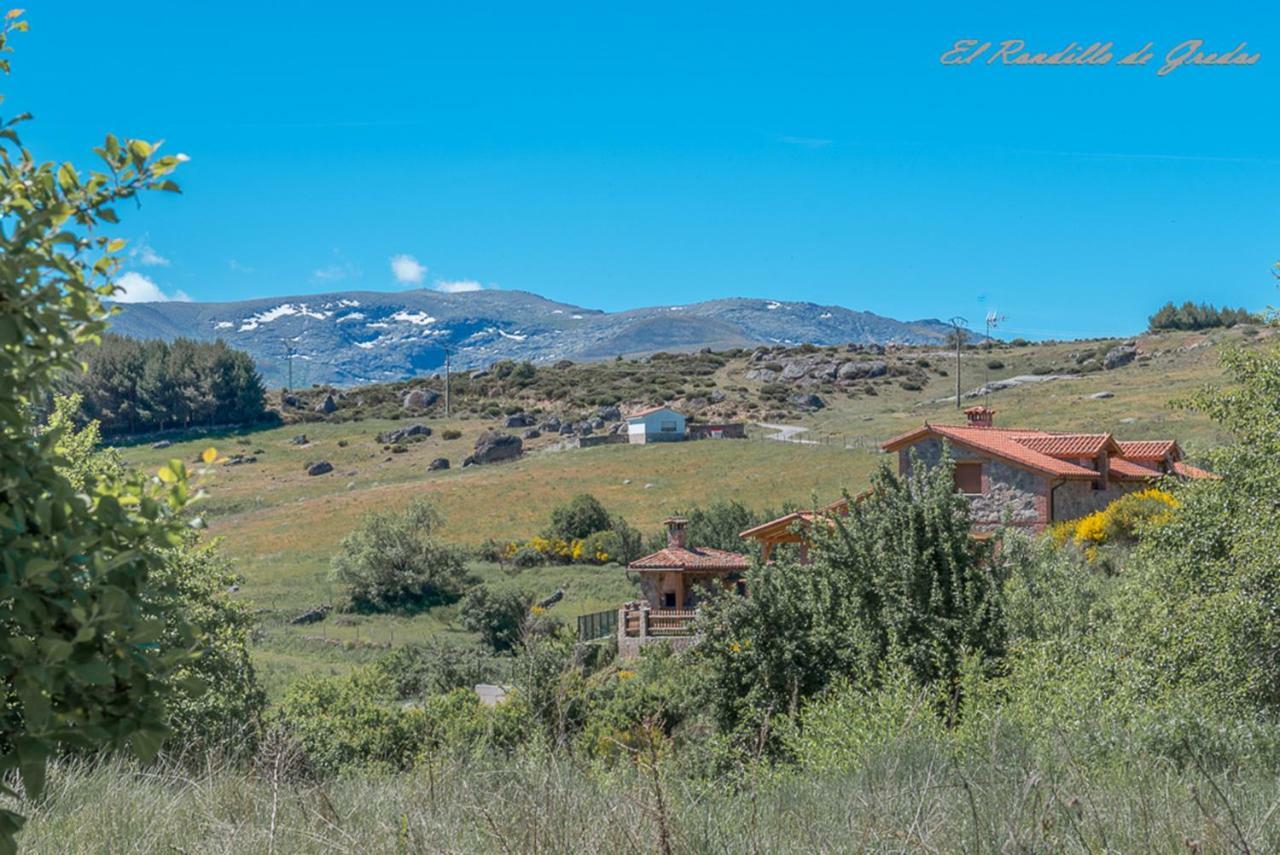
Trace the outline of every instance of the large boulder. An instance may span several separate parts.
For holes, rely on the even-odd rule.
[[[766,367],[759,367],[748,370],[744,375],[746,379],[759,382],[768,383],[775,382],[779,377],[779,372]]]
[[[172,441],[165,439],[167,440],[160,440],[151,444],[151,449],[166,449],[172,446]]]
[[[523,448],[523,442],[519,437],[495,431],[486,431],[477,439],[474,452],[464,462],[463,466],[472,465],[488,464],[516,458],[522,454]]]
[[[784,364],[780,377],[784,380],[797,380],[805,376],[809,371],[811,366],[805,362],[794,360]]]
[[[596,416],[601,420],[612,421],[618,421],[621,417],[620,409],[616,406],[603,406],[597,410]]]
[[[312,476],[319,476],[333,471],[334,467],[330,462],[322,460],[309,464],[306,468],[307,475]]]
[[[806,410],[818,410],[825,407],[825,401],[819,396],[815,394],[800,394],[792,397],[791,401],[796,407]]]
[[[314,408],[315,412],[325,414],[330,414],[336,411],[338,408],[337,402],[332,394],[327,394]]]
[[[301,401],[297,396],[290,394],[283,394],[281,400],[283,406],[295,408],[299,408],[301,405]]]
[[[559,432],[562,424],[560,419],[556,417],[550,417],[542,423],[541,428],[542,430],[550,433]]]
[[[887,364],[882,361],[850,361],[841,365],[836,373],[839,380],[857,380],[878,377],[885,375],[887,371]]]
[[[429,408],[439,400],[441,394],[432,389],[414,388],[405,393],[402,400],[403,409],[414,410],[424,410]]]
[[[528,428],[522,432],[522,439],[535,439],[541,437],[541,431],[536,428]]]
[[[450,468],[450,465],[448,459],[443,457],[434,459],[428,464],[427,471],[435,471],[446,470]]]
[[[520,428],[532,425],[534,421],[532,417],[524,413],[517,413],[506,416],[504,426],[508,428]]]
[[[382,433],[377,436],[378,442],[382,444],[393,444],[402,443],[408,440],[414,440],[431,436],[432,428],[416,422],[415,424]]]
[[[306,434],[295,435],[289,442],[293,445],[302,446],[309,444],[309,441]]]
[[[1121,367],[1130,363],[1138,356],[1138,350],[1136,345],[1126,343],[1113,348],[1108,352],[1104,358],[1103,363],[1104,368],[1109,370]]]

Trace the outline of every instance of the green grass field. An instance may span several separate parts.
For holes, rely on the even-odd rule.
[[[710,441],[645,446],[613,445],[588,449],[562,448],[557,437],[534,440],[520,461],[457,469],[481,431],[495,426],[495,421],[425,419],[435,434],[397,454],[376,441],[377,433],[415,420],[316,423],[183,441],[161,451],[142,444],[122,450],[128,463],[152,470],[173,457],[190,461],[211,444],[224,455],[254,454],[258,463],[218,467],[203,483],[209,494],[199,510],[245,580],[238,595],[262,611],[258,661],[269,685],[276,691],[300,671],[340,671],[378,655],[381,649],[443,633],[465,639],[454,605],[414,616],[332,615],[316,625],[290,626],[287,619],[308,608],[342,599],[329,577],[329,560],[341,538],[367,513],[402,508],[413,498],[430,498],[446,518],[445,538],[464,546],[526,538],[544,529],[553,506],[585,491],[647,534],[658,530],[662,519],[675,511],[721,499],[735,499],[759,511],[833,500],[842,490],[859,491],[881,459],[875,445],[926,420],[945,422],[961,419],[953,402],[937,401],[954,391],[954,375],[933,377],[921,392],[886,381],[875,396],[827,395],[827,407],[796,420],[819,445],[764,440]],[[1143,349],[1157,356],[1119,369],[1000,391],[986,401],[998,410],[997,423],[1061,430],[1111,431],[1121,438],[1177,438],[1192,457],[1227,440],[1205,417],[1169,406],[1171,401],[1220,378],[1219,357],[1222,344],[1270,347],[1271,343],[1230,331],[1210,334],[1171,334],[1143,338]],[[563,620],[616,605],[636,590],[620,567],[545,567],[510,576],[495,565],[476,563],[472,570],[488,584],[524,587],[541,598],[562,586],[565,596],[552,613]],[[1073,368],[1072,354],[1109,347],[1111,343],[1076,342],[963,353],[962,376],[966,390],[988,379]],[[714,378],[720,387],[748,397],[758,385],[742,379],[746,361],[734,360]],[[954,372],[953,355],[938,351],[915,351],[913,357]],[[334,464],[334,472],[314,478],[305,474],[306,463],[323,459]],[[428,473],[427,463],[446,456],[454,469]],[[461,439],[443,440],[443,428],[462,430]],[[304,431],[311,442],[299,447],[290,440]],[[1091,398],[1098,391],[1113,392],[1114,398]],[[993,358],[1004,364],[999,370],[986,368]]]

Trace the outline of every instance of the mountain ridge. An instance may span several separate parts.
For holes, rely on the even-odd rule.
[[[396,292],[338,291],[318,294],[262,297],[238,301],[121,303],[111,321],[111,332],[142,338],[223,340],[250,353],[269,384],[277,385],[286,379],[291,349],[295,384],[323,383],[345,385],[402,379],[439,370],[447,347],[453,369],[479,368],[503,358],[544,362],[638,356],[660,351],[804,344],[941,344],[952,327],[936,318],[904,321],[836,305],[737,297],[678,305],[652,306],[610,312],[558,302],[527,291],[495,290],[449,293],[422,289]]]

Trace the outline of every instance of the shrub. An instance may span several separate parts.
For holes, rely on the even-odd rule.
[[[470,590],[462,601],[461,612],[463,626],[470,631],[479,633],[483,642],[496,652],[506,651],[514,647],[519,640],[523,625],[528,615],[533,598],[530,593],[520,590],[496,591],[487,586],[481,585]]]
[[[992,359],[987,361],[986,365],[987,369],[995,371],[1005,368],[1005,364],[1000,360],[996,359]]]
[[[460,551],[438,540],[437,535],[444,521],[427,500],[416,499],[402,512],[374,512],[365,516],[357,528],[342,539],[331,563],[333,576],[345,586],[353,606],[358,609],[382,611],[398,608],[418,608],[456,601],[472,580],[465,568]]]
[[[431,639],[423,643],[406,645],[386,655],[377,663],[377,667],[391,680],[396,697],[403,700],[421,699],[427,696],[446,693],[459,688],[472,688],[475,684],[492,681],[497,670],[493,661],[470,646],[439,639]]]
[[[1154,487],[1138,492],[1127,494],[1112,502],[1105,508],[1077,520],[1057,523],[1051,531],[1055,542],[1061,544],[1070,541],[1083,549],[1090,560],[1096,559],[1100,547],[1113,544],[1135,544],[1143,526],[1163,524],[1169,520],[1171,510],[1179,506],[1176,498],[1169,492]]]
[[[461,430],[450,428],[442,430],[441,435],[442,439],[447,440],[454,440],[459,439],[462,435]]]
[[[576,495],[567,503],[562,504],[553,509],[550,524],[547,531],[548,537],[558,538],[568,541],[584,539],[595,533],[609,530],[612,526],[612,521],[608,512],[594,496],[585,493]]]

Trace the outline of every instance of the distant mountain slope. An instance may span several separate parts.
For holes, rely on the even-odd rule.
[[[551,301],[527,292],[490,290],[453,294],[422,290],[401,292],[348,292],[215,303],[177,302],[121,304],[112,331],[143,338],[221,338],[253,355],[269,385],[279,385],[286,378],[288,350],[294,350],[294,385],[317,383],[354,384],[397,379],[437,370],[443,363],[443,347],[450,349],[454,368],[480,367],[502,358],[538,361],[595,359],[668,350],[743,347],[761,344],[942,343],[950,327],[936,319],[906,322],[835,306],[738,298],[608,313]]]

